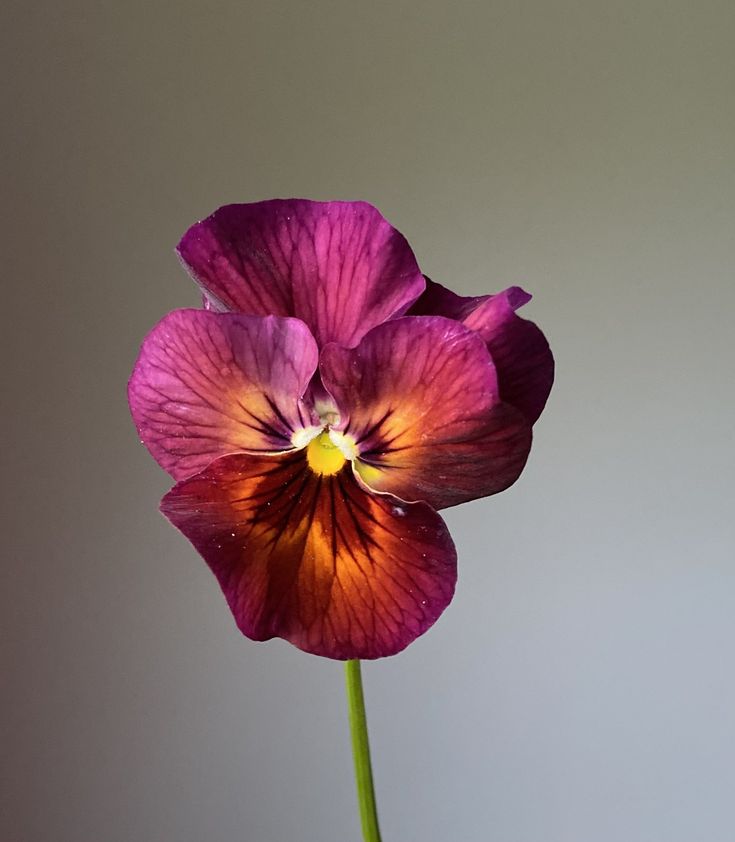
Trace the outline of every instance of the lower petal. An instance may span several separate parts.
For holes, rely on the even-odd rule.
[[[242,633],[258,641],[280,636],[307,652],[336,659],[377,658],[398,653],[432,625],[452,599],[456,578],[456,553],[445,524],[437,513],[424,504],[406,504],[391,496],[367,493],[353,476],[348,462],[340,472],[330,476],[314,474],[302,453],[267,456],[237,455],[220,458],[196,476],[181,482],[162,500],[162,512],[190,539],[215,574]]]

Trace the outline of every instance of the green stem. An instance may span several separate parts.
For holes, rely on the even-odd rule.
[[[355,773],[357,795],[364,842],[381,842],[374,791],[361,673],[360,660],[347,660],[345,664],[345,676]]]

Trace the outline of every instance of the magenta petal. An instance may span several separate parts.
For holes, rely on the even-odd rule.
[[[516,315],[515,310],[530,300],[530,296],[518,287],[513,287],[491,297],[474,310],[464,321],[466,325],[479,333],[485,340],[495,363],[502,398],[523,411],[532,424],[538,419],[547,401],[554,380],[554,361],[546,338],[536,324]]]
[[[402,317],[374,328],[354,350],[331,345],[323,349],[320,360],[321,379],[343,413],[340,429],[356,442],[359,458],[355,468],[369,487],[410,501],[421,500],[438,509],[502,491],[517,479],[526,461],[531,441],[530,426],[521,412],[500,401],[493,362],[481,337],[456,321],[439,317]]]
[[[129,383],[129,405],[141,439],[161,466],[177,480],[195,474],[219,456],[235,452],[280,451],[292,448],[291,432],[311,422],[300,400],[317,366],[318,353],[315,341],[305,325],[297,319],[267,318],[193,310],[178,310],[165,317],[146,337]]]
[[[355,479],[347,463],[341,472],[324,477],[310,471],[303,452],[270,456],[237,455],[216,460],[203,472],[178,484],[162,501],[162,511],[192,542],[216,576],[240,630],[255,641],[281,637],[308,652],[336,659],[384,657],[401,650],[433,624],[452,598],[456,579],[456,552],[446,527],[439,515],[424,504],[406,504],[387,495],[375,495],[364,490]]]
[[[410,311],[418,315],[441,315],[458,320],[482,336],[494,360],[502,399],[521,410],[532,424],[536,421],[544,407],[552,386],[554,377],[554,360],[547,341],[539,328],[532,322],[517,316],[515,311],[530,300],[531,296],[519,287],[511,287],[495,295],[472,297],[462,297],[434,282],[427,280],[427,289]]]
[[[465,318],[473,312],[476,308],[490,297],[489,295],[475,296],[461,296],[426,277],[426,290],[410,309],[410,315],[437,315],[463,322]]]
[[[407,241],[370,205],[363,202],[318,202],[296,199],[227,205],[188,230],[179,244],[178,252],[196,281],[200,284],[212,309],[227,309],[248,314],[294,316],[305,321],[320,345],[333,341],[352,347],[367,331],[391,317],[402,314],[421,293],[426,285]]]

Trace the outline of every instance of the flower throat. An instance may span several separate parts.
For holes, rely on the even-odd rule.
[[[347,460],[344,454],[331,439],[328,431],[324,430],[309,442],[306,452],[307,461],[310,468],[317,474],[328,476],[338,473],[342,468]]]

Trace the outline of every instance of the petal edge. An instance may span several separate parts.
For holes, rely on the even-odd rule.
[[[198,310],[178,310],[169,314],[146,336],[127,387],[130,409],[140,437],[158,463],[177,480],[195,474],[220,455],[244,451],[279,451],[291,449],[291,432],[303,424],[306,412],[300,401],[316,367],[318,355],[315,341],[304,324],[295,319],[255,317]]]
[[[394,655],[430,628],[451,600],[456,580],[456,551],[445,524],[436,512],[423,504],[406,504],[387,495],[372,495],[363,490],[348,471],[320,480],[306,468],[303,454],[284,454],[271,457],[245,456],[222,457],[202,473],[178,484],[162,501],[162,512],[187,536],[216,575],[241,632],[258,641],[280,636],[307,652],[336,659],[369,659]]]
[[[249,314],[295,316],[307,323],[320,346],[334,340],[347,346],[356,344],[369,329],[395,315],[401,315],[422,293],[426,285],[407,240],[371,205],[364,202],[318,202],[302,199],[276,200],[223,206],[185,232],[177,250],[185,266],[215,307]]]

